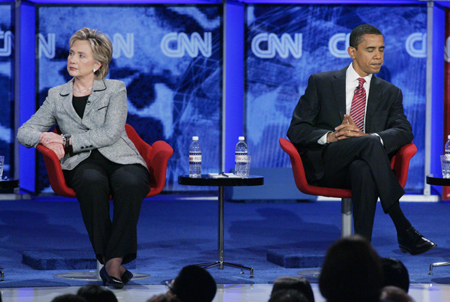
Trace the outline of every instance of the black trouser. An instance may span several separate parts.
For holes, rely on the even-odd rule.
[[[97,259],[103,264],[112,258],[123,257],[123,265],[136,259],[137,247],[137,224],[143,200],[150,190],[149,180],[150,176],[146,168],[138,164],[123,165],[114,163],[105,158],[98,150],[93,150],[89,158],[83,161],[72,170],[64,171],[65,179],[69,187],[73,188],[76,193],[85,225]],[[110,215],[110,206],[109,199],[112,195],[114,208],[112,221]]]
[[[343,188],[352,188],[352,195],[354,226],[355,232],[365,237],[370,241],[372,233],[377,200],[379,196],[385,214],[393,204],[399,201],[400,197],[404,194],[404,190],[400,185],[390,165],[390,161],[384,147],[381,143],[379,137],[372,135],[362,137],[345,139],[337,142],[328,144],[323,153],[323,159],[325,170],[323,178],[317,181],[317,185],[326,187]]]

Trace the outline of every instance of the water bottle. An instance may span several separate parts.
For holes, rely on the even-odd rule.
[[[448,140],[445,144],[445,149],[444,147],[445,154],[443,155],[441,155],[441,165],[443,178],[450,178],[450,134],[448,137]]]
[[[235,175],[239,176],[244,177],[248,176],[246,167],[247,167],[247,158],[248,152],[247,145],[245,142],[245,137],[241,136],[240,135],[239,140],[239,141],[236,146],[235,151]]]
[[[450,155],[450,135],[448,135],[448,140],[445,144],[445,150],[444,148],[445,152],[445,155]]]
[[[192,142],[189,148],[189,177],[194,178],[200,178],[201,176],[202,168],[201,170],[202,155],[200,146],[198,140],[199,140],[198,136],[193,136],[192,138]]]

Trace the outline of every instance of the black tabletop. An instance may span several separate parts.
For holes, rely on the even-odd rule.
[[[450,178],[434,177],[430,175],[427,175],[426,178],[426,183],[432,185],[449,186],[450,186]]]
[[[247,178],[225,177],[227,178],[214,178],[210,177],[206,174],[202,174],[202,178],[191,178],[187,175],[183,175],[178,177],[178,183],[184,185],[207,186],[255,186],[264,184],[264,177],[262,176],[251,175]]]
[[[19,186],[19,180],[1,180],[0,183],[0,189],[13,188],[15,188]]]

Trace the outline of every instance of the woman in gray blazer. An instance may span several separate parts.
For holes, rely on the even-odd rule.
[[[35,114],[19,128],[17,136],[18,142],[29,148],[41,144],[54,151],[60,160],[67,184],[76,192],[85,225],[97,259],[104,265],[100,273],[104,283],[121,289],[133,276],[123,265],[135,259],[137,251],[137,233],[136,229],[142,201],[150,190],[150,178],[145,161],[127,135],[125,129],[127,114],[127,94],[125,84],[121,81],[105,79],[109,71],[109,64],[112,58],[112,44],[106,35],[96,30],[84,28],[75,33],[70,40],[70,49],[66,67],[73,79],[67,83],[50,89],[46,100]],[[56,124],[60,127],[61,135],[47,131]],[[110,194],[113,198],[114,209],[111,221],[109,206]]]

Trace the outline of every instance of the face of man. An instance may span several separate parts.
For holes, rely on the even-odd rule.
[[[364,34],[362,41],[356,48],[350,46],[348,49],[348,53],[353,60],[353,67],[358,74],[362,77],[364,77],[370,74],[375,74],[379,72],[381,67],[383,63],[384,53],[384,39],[382,35],[368,34]]]

